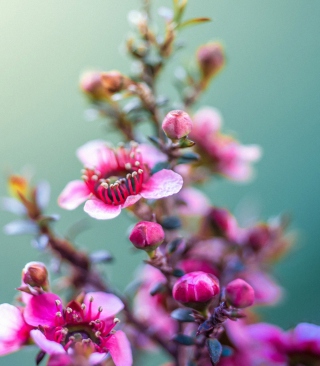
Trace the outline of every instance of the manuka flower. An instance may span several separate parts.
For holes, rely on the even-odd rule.
[[[96,219],[110,219],[119,215],[122,209],[134,204],[141,198],[150,199],[157,199],[169,196],[180,191],[183,183],[181,176],[171,170],[163,169],[152,175],[151,174],[154,153],[147,151],[151,148],[132,142],[129,148],[121,146],[117,148],[108,147],[105,142],[98,140],[87,143],[76,151],[79,159],[85,166],[82,177],[83,181],[78,180],[70,182],[64,189],[59,198],[59,203],[61,207],[71,210],[75,208],[83,202],[87,200],[83,210]]]
[[[24,319],[23,314],[23,308],[18,308],[12,305],[6,303],[0,305],[0,356],[8,354],[14,352],[18,350],[23,346],[27,344],[30,337],[30,332],[32,327],[27,324]]]
[[[251,178],[252,172],[251,163],[255,162],[260,159],[261,153],[260,147],[256,145],[242,145],[236,140],[230,136],[221,133],[221,116],[215,109],[205,108],[196,113],[193,119],[193,128],[190,134],[190,138],[196,142],[196,150],[198,150],[202,158],[202,163],[215,173],[223,175],[232,180],[239,181],[245,181]]]
[[[40,295],[32,296],[25,307],[24,314],[25,321],[34,328],[30,333],[33,340],[38,346],[42,350],[52,356],[61,354],[62,355],[81,350],[88,355],[89,364],[93,365],[100,362],[105,358],[110,356],[116,366],[132,366],[132,358],[130,345],[125,334],[121,330],[115,331],[114,327],[120,321],[113,316],[123,308],[123,303],[114,295],[101,292],[94,292],[85,294],[83,301],[76,300],[72,301],[64,308],[61,300],[56,294],[50,293],[45,293]]]

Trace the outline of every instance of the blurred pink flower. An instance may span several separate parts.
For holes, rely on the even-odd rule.
[[[214,172],[223,175],[232,180],[239,181],[245,181],[251,178],[252,174],[251,164],[260,159],[261,155],[261,150],[259,146],[255,145],[242,145],[229,135],[225,135],[220,132],[221,126],[221,116],[217,110],[209,108],[204,108],[194,115],[194,124],[193,129],[190,134],[190,138],[196,142],[196,149],[198,149],[202,158],[202,162]]]
[[[114,295],[101,292],[94,292],[85,294],[82,304],[77,301],[71,301],[64,309],[61,299],[56,294],[50,293],[46,293],[32,297],[27,304],[24,312],[24,316],[27,323],[35,328],[30,333],[33,340],[42,350],[50,355],[65,354],[74,347],[82,346],[91,350],[89,357],[91,364],[99,363],[104,357],[111,356],[116,366],[132,366],[132,361],[131,348],[126,336],[122,331],[115,331],[114,328],[118,321],[114,319],[114,315],[123,309],[123,304],[120,299]],[[96,362],[98,358],[100,361]]]
[[[141,277],[142,283],[138,290],[133,303],[135,315],[144,323],[149,326],[152,331],[160,334],[165,339],[169,341],[172,338],[176,331],[177,325],[175,321],[169,315],[170,311],[168,307],[166,294],[159,293],[153,296],[150,295],[150,291],[154,288],[154,286],[160,283],[166,283],[166,278],[159,270],[148,265],[146,265],[141,272]]]
[[[178,174],[170,170],[162,169],[151,176],[152,163],[157,163],[152,159],[156,157],[152,147],[140,146],[133,141],[130,148],[120,147],[116,149],[107,146],[105,142],[100,140],[96,140],[87,143],[77,150],[77,155],[79,159],[85,166],[82,177],[83,181],[78,180],[70,182],[65,188],[61,194],[58,201],[61,207],[71,210],[75,208],[85,201],[84,211],[94,218],[99,219],[111,219],[119,215],[122,209],[132,205],[137,202],[140,198],[151,199],[157,199],[169,196],[179,192],[183,184],[182,177]],[[159,153],[159,159],[163,158]],[[150,149],[151,151],[150,156],[148,156]]]
[[[0,356],[8,354],[14,352],[18,350],[25,345],[26,345],[30,337],[30,332],[32,328],[25,322],[22,308],[18,308],[12,305],[6,303],[0,305]]]

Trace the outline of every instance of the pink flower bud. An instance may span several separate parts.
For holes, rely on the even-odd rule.
[[[217,72],[221,70],[224,65],[225,58],[222,45],[218,43],[213,42],[202,46],[198,49],[197,56],[198,63],[204,79],[208,79],[214,76]]]
[[[82,91],[92,98],[99,100],[104,98],[106,94],[102,85],[101,80],[101,72],[95,71],[88,71],[81,76],[80,83],[80,87]]]
[[[163,241],[165,237],[165,234],[161,225],[157,223],[145,221],[140,221],[142,222],[137,223],[133,229],[129,237],[130,240],[136,248],[144,250],[148,252],[152,251],[158,247]]]
[[[229,240],[237,240],[238,227],[236,219],[230,214],[228,210],[221,208],[214,207],[209,210],[208,216],[209,222],[216,236],[226,237]]]
[[[232,306],[238,308],[245,308],[251,306],[254,302],[255,295],[254,292],[253,288],[245,281],[241,279],[235,279],[228,284],[226,288],[226,298],[228,303]]]
[[[255,250],[259,250],[267,246],[270,241],[271,237],[271,234],[270,229],[267,225],[263,224],[260,224],[248,230],[248,245],[252,247]]]
[[[24,268],[22,271],[22,280],[24,283],[29,285],[33,287],[39,287],[46,288],[48,285],[48,272],[46,267],[43,263],[39,262],[29,262]]]
[[[186,304],[187,306],[196,307],[198,303],[207,305],[220,291],[219,280],[214,275],[200,271],[197,271],[186,274],[179,279],[175,284],[173,288],[173,296],[176,301]]]
[[[186,136],[191,132],[193,123],[189,115],[185,112],[181,110],[173,110],[166,115],[164,119],[162,124],[162,128],[168,138],[175,140],[180,139]]]

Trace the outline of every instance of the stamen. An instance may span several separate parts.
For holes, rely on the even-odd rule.
[[[68,306],[66,310],[68,314],[72,313],[72,309],[69,307]]]
[[[136,165],[137,167],[140,166],[140,162],[138,161],[136,161],[135,163],[135,167]]]
[[[55,315],[58,317],[62,317],[62,313],[59,311],[58,313],[57,311]]]
[[[125,165],[125,169],[127,170],[131,170],[132,169],[132,165],[130,163],[126,163]]]
[[[98,339],[101,335],[101,332],[99,331],[98,330],[95,334],[95,335]]]
[[[143,172],[142,168],[141,170],[140,168],[138,171],[139,174],[142,174]]]
[[[98,176],[96,175],[92,175],[91,179],[95,181],[99,180],[98,179]]]
[[[116,318],[114,318],[113,322],[116,324],[120,323],[120,319]]]
[[[81,305],[81,309],[84,310],[86,309],[86,306],[83,302]]]
[[[126,179],[129,180],[130,180],[132,176],[131,175],[130,173],[126,175]]]
[[[130,155],[129,155],[132,160],[135,156],[135,153],[133,152],[131,152]]]
[[[84,180],[88,180],[88,176],[87,175],[83,175],[80,177]]]
[[[81,169],[80,173],[81,171],[81,174],[85,174],[87,172],[86,169]]]
[[[102,306],[99,306],[98,311],[100,312],[104,311],[103,310]]]
[[[132,176],[133,178],[137,176],[137,172],[135,170],[133,173],[132,171]]]
[[[61,301],[59,300],[55,300],[55,302],[56,306],[60,306],[61,305]]]
[[[101,186],[106,189],[110,188],[109,187],[108,183],[104,182],[100,184],[102,185]]]

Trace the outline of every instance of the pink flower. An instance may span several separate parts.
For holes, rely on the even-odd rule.
[[[196,142],[196,149],[198,149],[202,158],[202,162],[212,171],[218,174],[222,174],[228,178],[237,181],[247,181],[252,175],[251,163],[255,162],[261,158],[261,150],[259,146],[255,145],[242,145],[232,137],[221,133],[220,128],[222,123],[220,114],[214,109],[207,108],[201,110],[195,114],[193,129],[190,134],[190,138]]]
[[[14,352],[18,350],[27,343],[30,337],[30,331],[32,328],[25,321],[23,315],[23,310],[9,304],[5,303],[0,305],[0,356],[8,354]]]
[[[169,341],[175,333],[177,329],[176,322],[170,317],[169,313],[167,300],[169,300],[167,294],[163,293],[159,293],[153,296],[150,295],[150,291],[154,288],[154,286],[160,283],[166,283],[166,278],[159,270],[147,264],[142,271],[141,277],[142,283],[138,290],[133,302],[135,316],[145,324],[149,326],[152,331],[160,334],[165,339]]]
[[[306,353],[316,356],[320,357],[320,326],[314,324],[306,323],[299,323],[293,330],[288,333],[289,339],[289,347],[288,345],[289,354],[293,354]]]
[[[163,169],[152,175],[150,171],[152,167],[153,159],[155,154],[152,151],[149,157],[147,152],[151,149],[144,146],[140,146],[133,142],[130,148],[120,147],[116,149],[107,146],[105,142],[98,140],[89,142],[77,150],[77,155],[79,159],[85,166],[82,177],[83,181],[78,180],[70,182],[65,188],[61,194],[58,201],[61,207],[71,210],[75,208],[85,201],[84,211],[94,218],[99,219],[110,219],[120,215],[121,209],[132,205],[137,202],[140,198],[151,199],[158,199],[172,195],[180,191],[183,183],[181,176],[171,170]],[[163,156],[159,153],[161,160]]]
[[[50,355],[65,354],[70,350],[80,347],[84,347],[90,351],[89,361],[92,365],[101,362],[101,358],[111,356],[116,366],[132,366],[132,361],[131,348],[126,336],[122,331],[115,331],[114,328],[118,321],[114,319],[114,315],[123,309],[123,303],[114,295],[101,292],[93,292],[85,295],[82,303],[76,301],[72,301],[64,308],[61,300],[56,294],[50,293],[46,293],[32,297],[27,304],[24,312],[24,316],[27,323],[37,329],[31,330],[31,336],[39,348]]]

